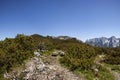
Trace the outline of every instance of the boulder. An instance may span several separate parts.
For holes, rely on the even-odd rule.
[[[52,55],[53,56],[63,56],[65,53],[63,51],[59,50],[58,51],[54,51]]]

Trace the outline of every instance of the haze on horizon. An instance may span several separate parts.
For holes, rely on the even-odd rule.
[[[81,40],[85,41],[87,39],[97,37],[109,37],[114,36],[119,37],[120,31],[120,0],[0,0],[0,39],[4,39],[6,37],[13,37],[17,35],[18,34],[27,34],[25,35],[37,34],[35,33],[42,35],[47,36],[45,35],[55,36],[64,35],[76,37]]]

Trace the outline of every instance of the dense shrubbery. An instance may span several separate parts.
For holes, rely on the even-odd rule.
[[[116,64],[116,65],[120,64],[120,48],[107,48],[95,47],[96,53],[97,54],[101,54],[105,55],[105,57],[104,62],[110,64]]]
[[[16,67],[14,66],[22,64],[24,60],[30,57],[32,57],[34,48],[34,44],[33,44],[34,42],[32,37],[21,35],[20,34],[16,36],[17,37],[13,39],[7,38],[3,41],[0,42],[0,73],[3,73],[4,71],[8,71],[12,68],[10,67]]]
[[[61,59],[61,63],[63,63],[69,68],[72,70],[80,69],[81,70],[87,70],[92,68],[90,67],[94,64],[93,63],[95,56],[95,52],[94,48],[84,45],[80,45],[76,44],[77,45],[74,45],[70,47],[69,48],[66,53],[64,57]]]
[[[106,48],[106,53],[105,62],[109,64],[116,64],[116,65],[120,64],[120,48],[108,48],[107,50]]]

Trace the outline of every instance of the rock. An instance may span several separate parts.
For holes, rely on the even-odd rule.
[[[17,80],[16,74],[13,72],[10,74],[9,75],[6,71],[4,74],[4,78],[6,78],[12,80]]]
[[[96,68],[96,69],[93,70],[96,72],[100,71]]]
[[[36,57],[32,58],[36,61],[38,61],[40,60]]]
[[[9,78],[12,76],[6,72],[4,74],[4,78],[10,79]]]
[[[40,72],[44,71],[45,67],[45,64],[40,64],[36,66],[36,69],[40,71]]]
[[[63,56],[65,53],[63,51],[59,50],[58,51],[54,51],[52,55],[53,56]]]
[[[23,72],[22,70],[22,73],[27,73],[31,72],[27,69],[26,68]]]
[[[40,53],[38,52],[34,52],[34,55],[38,57],[40,56]]]

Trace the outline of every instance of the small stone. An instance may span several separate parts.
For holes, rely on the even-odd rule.
[[[39,64],[41,65],[37,65],[36,68],[38,70],[41,72],[44,70],[45,66],[45,64]]]
[[[40,56],[40,53],[38,52],[34,52],[34,55],[38,57]]]
[[[57,50],[53,52],[52,56],[63,56],[65,53],[63,51],[59,50],[57,52]]]

